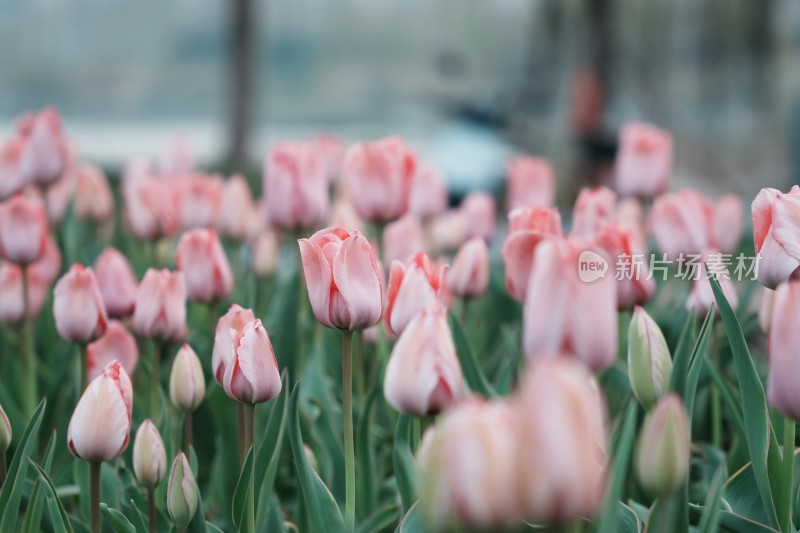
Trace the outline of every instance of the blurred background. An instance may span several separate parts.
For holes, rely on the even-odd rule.
[[[780,187],[800,180],[800,6],[796,0],[503,0],[467,3],[456,0],[79,0],[0,0],[0,137],[9,137],[19,113],[53,103],[62,111],[68,131],[84,158],[117,169],[133,156],[160,156],[177,134],[189,139],[201,164],[222,169],[257,169],[272,144],[281,138],[305,138],[326,130],[348,141],[400,133],[426,157],[439,164],[456,192],[495,186],[511,153],[522,151],[550,158],[557,171],[561,196],[568,197],[582,184],[601,182],[615,151],[618,127],[627,120],[645,120],[674,132],[677,169],[672,188],[690,184],[711,193],[723,189],[750,197],[765,184]]]

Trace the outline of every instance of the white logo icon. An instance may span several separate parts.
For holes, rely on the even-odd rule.
[[[578,259],[578,273],[580,280],[586,283],[590,283],[604,277],[608,269],[608,264],[605,258],[597,253],[590,250],[584,250],[580,255]]]

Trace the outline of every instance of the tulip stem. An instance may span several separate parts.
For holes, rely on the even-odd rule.
[[[193,413],[188,413],[184,415],[184,430],[185,448],[188,453],[193,444],[192,414]]]
[[[237,408],[237,412],[239,440],[240,463],[243,467],[248,449],[246,444],[247,436],[244,408],[244,404],[236,401]]]
[[[162,350],[166,352],[167,342],[155,341],[152,360],[152,366],[150,384],[150,410],[152,421],[158,421],[161,371],[161,362]]]
[[[100,533],[100,470],[102,462],[90,462],[90,498],[91,526],[91,533]]]
[[[795,430],[796,426],[794,421],[788,417],[784,419],[783,466],[780,479],[781,487],[780,495],[783,499],[783,503],[781,515],[779,518],[780,528],[781,532],[791,532],[793,527],[792,516],[793,499],[792,497],[794,465],[795,437]]]
[[[149,530],[150,533],[157,533],[157,525],[156,510],[154,490],[152,489],[148,489],[148,508]]]
[[[251,448],[253,456],[251,463],[251,469],[249,482],[248,501],[248,516],[249,532],[255,533],[256,529],[255,516],[255,448],[254,437],[255,415],[255,404],[243,404],[244,410],[246,430],[245,431],[247,441],[246,446],[249,454]]]
[[[30,308],[28,280],[28,266],[24,264],[21,268],[22,273],[21,275],[23,298],[23,364],[25,371],[26,384],[25,389],[26,394],[24,395],[27,413],[31,416],[35,410],[37,401],[36,359],[35,346],[35,340],[33,330],[33,322],[30,315]]]
[[[352,399],[352,332],[344,331],[342,348],[343,380],[343,417],[346,481],[345,520],[348,530],[352,530],[355,523],[355,468]]]

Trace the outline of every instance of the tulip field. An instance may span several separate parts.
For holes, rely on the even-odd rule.
[[[560,205],[562,182],[546,159],[520,154],[510,161],[501,191],[475,191],[453,204],[444,175],[401,137],[345,143],[333,135],[277,143],[265,154],[262,172],[222,175],[197,167],[188,143],[177,140],[160,162],[132,153],[124,170],[102,169],[83,159],[55,107],[21,115],[13,135],[0,144],[0,532],[375,532],[496,531],[641,532],[795,532],[800,521],[795,423],[800,417],[800,255],[800,190],[778,182],[751,198],[670,187],[680,157],[668,132],[642,122],[623,125],[612,176],[605,186],[582,189],[573,204]]]

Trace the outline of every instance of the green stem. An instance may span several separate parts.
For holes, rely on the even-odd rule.
[[[102,462],[92,462],[90,465],[90,493],[91,531],[93,533],[100,533],[100,470]]]
[[[193,413],[188,413],[184,415],[184,434],[185,448],[188,453],[191,448],[193,444],[192,414]]]
[[[412,449],[412,453],[416,454],[419,448],[421,439],[421,421],[419,417],[414,417],[412,420],[412,444],[411,442]]]
[[[247,436],[245,416],[244,407],[244,403],[236,402],[237,409],[238,429],[239,443],[240,461],[240,465],[244,465],[246,454],[248,449],[246,445],[247,443]]]
[[[148,507],[149,529],[149,533],[157,533],[157,522],[154,489],[148,489]]]
[[[780,479],[781,487],[780,492],[783,504],[781,507],[782,511],[779,520],[780,530],[783,532],[791,532],[793,528],[792,516],[793,500],[792,496],[793,488],[794,457],[795,445],[795,421],[787,417],[784,421],[783,462],[783,466]]]
[[[6,457],[5,453],[0,453],[0,488],[2,488],[7,475]]]
[[[79,360],[81,380],[81,387],[79,395],[84,391],[85,391],[88,385],[88,345],[85,343],[78,343],[79,353]]]
[[[345,519],[348,530],[353,530],[355,522],[355,468],[352,399],[352,332],[344,331],[342,348],[343,382],[344,449],[345,453],[346,491]]]
[[[37,378],[35,340],[33,329],[33,322],[30,316],[30,311],[28,273],[28,265],[21,266],[22,274],[23,310],[24,315],[23,330],[23,366],[25,370],[25,405],[27,414],[32,415],[35,410],[37,402]]]
[[[363,332],[358,333],[355,348],[355,376],[357,393],[359,400],[359,404],[360,406],[365,399],[365,377],[364,354],[364,349]]]
[[[254,437],[255,415],[255,404],[245,404],[244,409],[246,424],[246,429],[247,447],[248,451],[252,448],[253,457],[251,461],[251,473],[249,481],[248,502],[248,516],[249,532],[255,533],[256,529],[255,514],[255,450]]]

